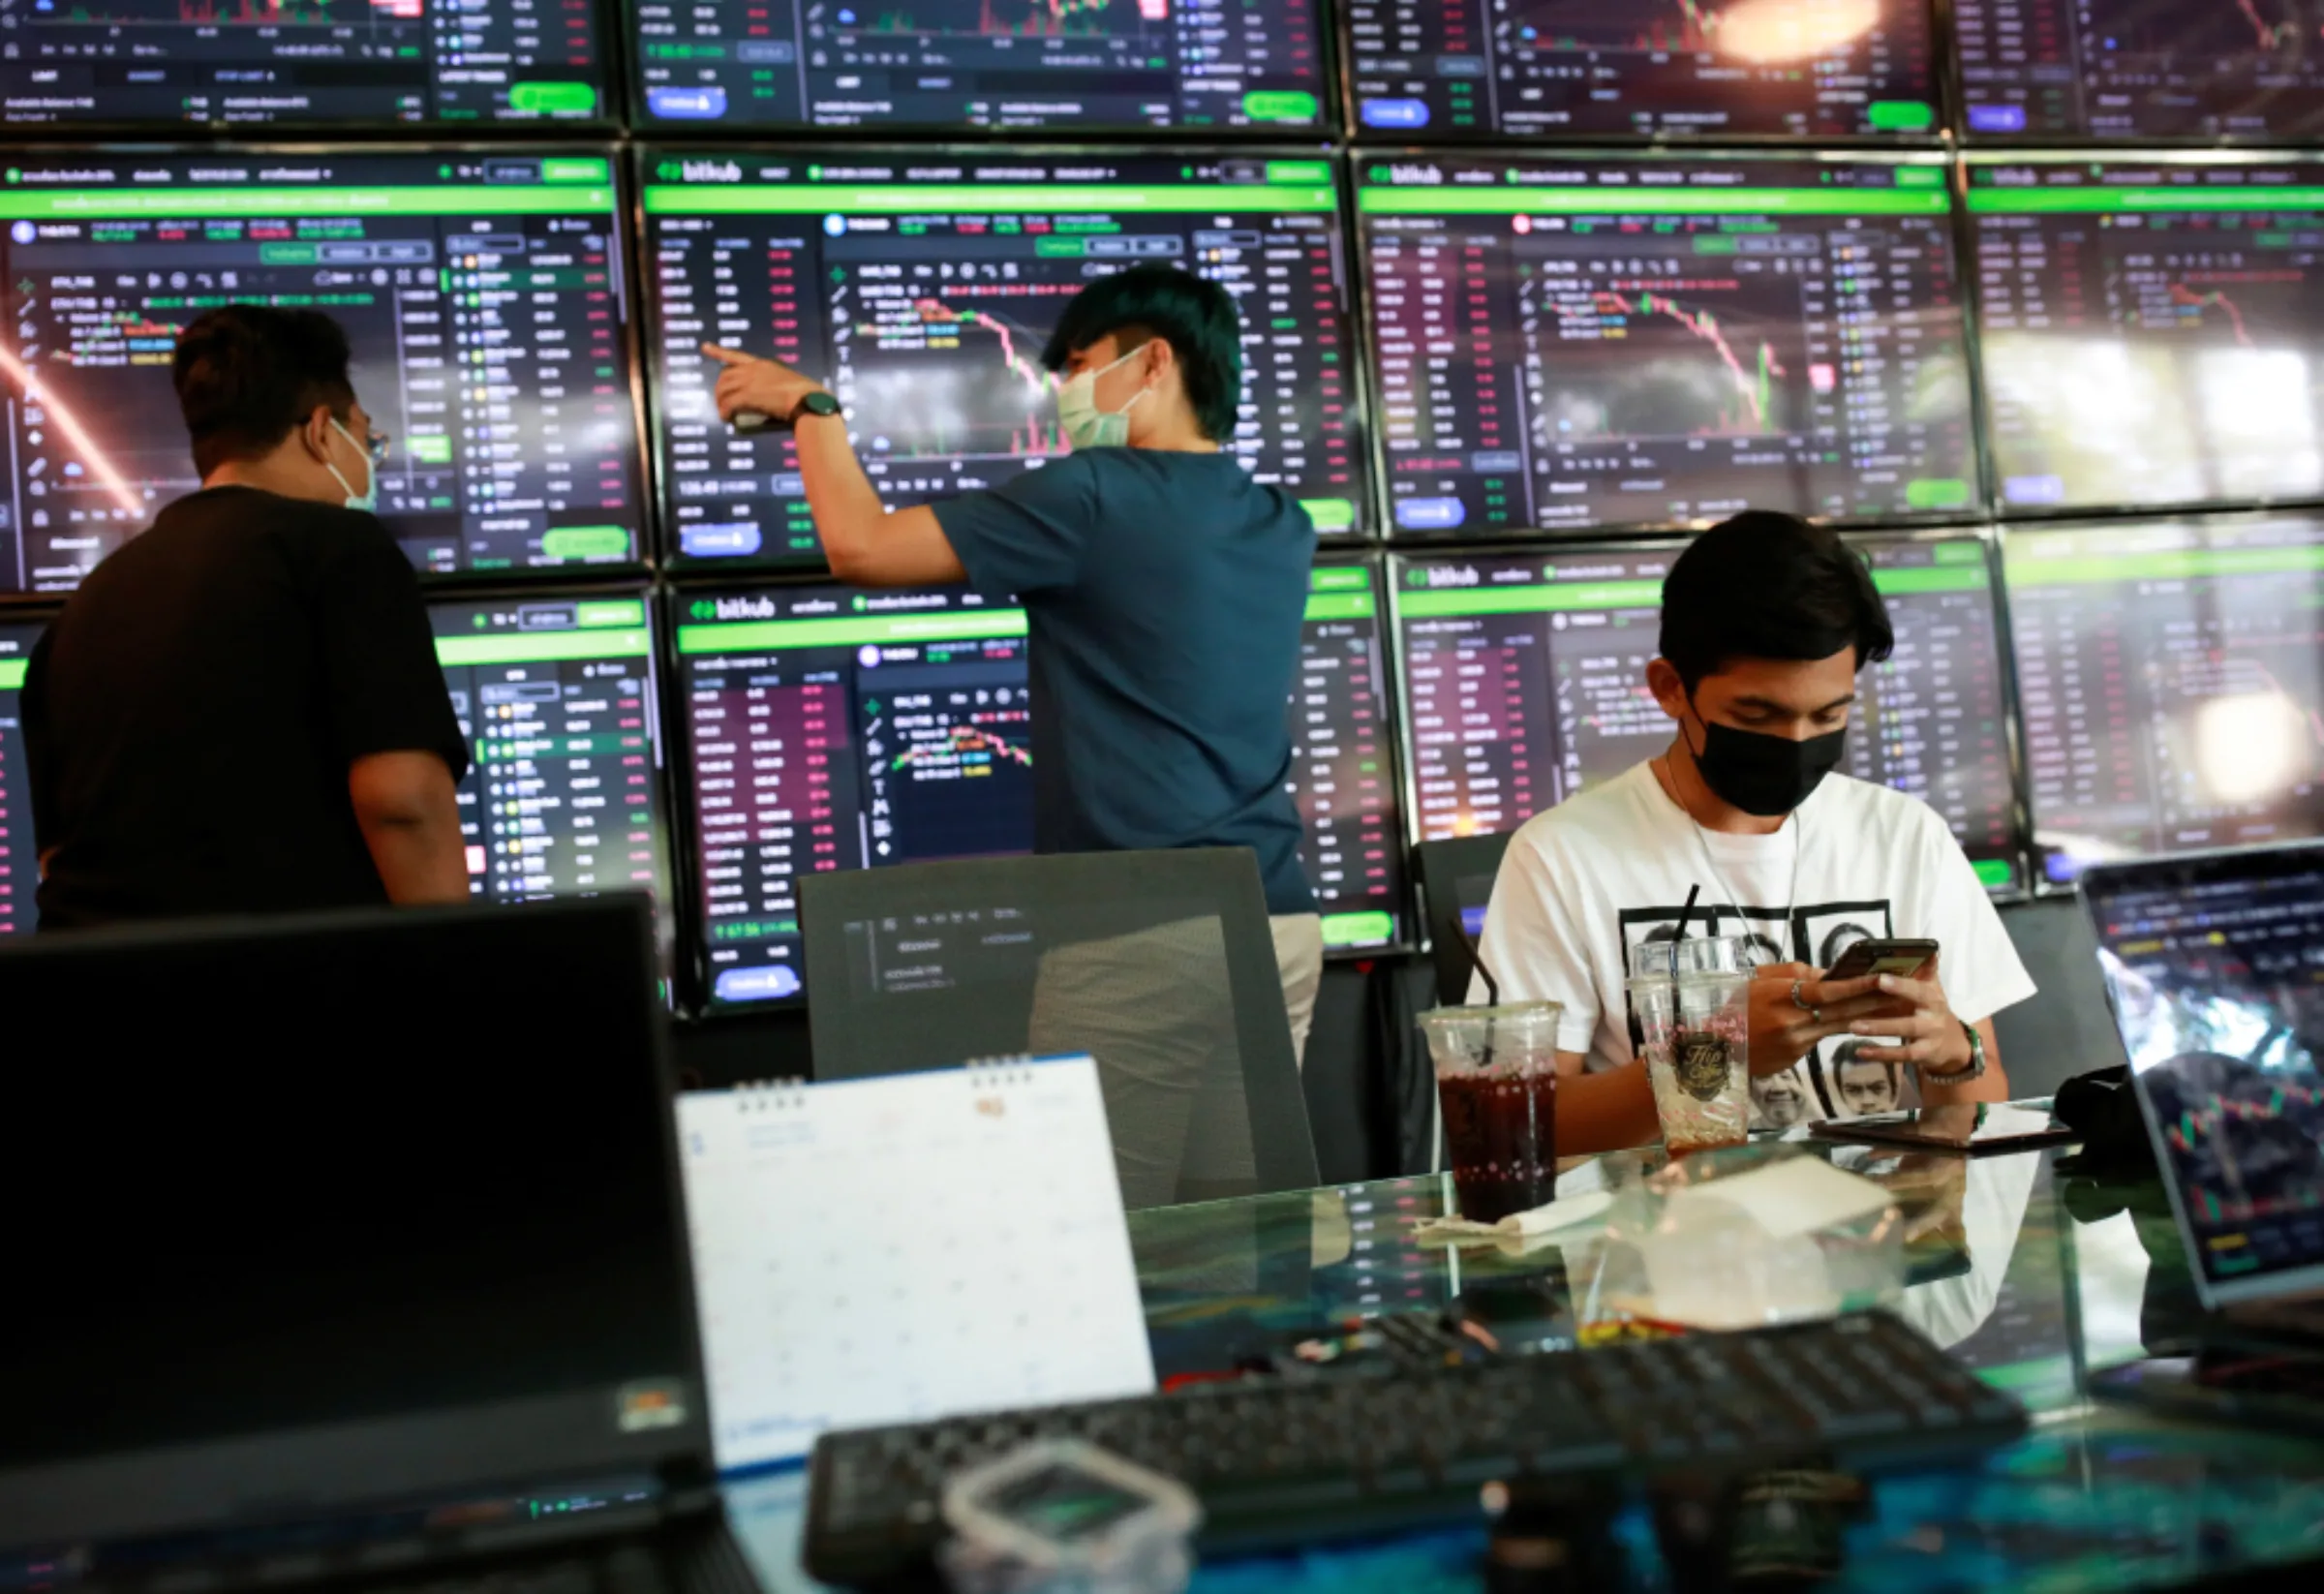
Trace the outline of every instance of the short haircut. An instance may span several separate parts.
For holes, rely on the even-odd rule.
[[[1157,263],[1137,266],[1092,282],[1068,302],[1043,354],[1043,363],[1051,372],[1060,371],[1072,356],[1111,335],[1118,335],[1124,353],[1158,336],[1170,346],[1178,364],[1197,422],[1209,441],[1224,444],[1236,434],[1242,385],[1240,321],[1233,297],[1220,286],[1178,267]]]
[[[226,462],[265,457],[320,405],[344,417],[356,400],[349,374],[351,352],[345,331],[330,316],[311,309],[279,309],[256,304],[231,304],[202,314],[183,329],[173,358],[173,380],[199,472],[205,477]]]
[[[1741,659],[1818,661],[1853,646],[1857,669],[1891,656],[1894,633],[1867,563],[1834,532],[1782,512],[1745,511],[1701,534],[1677,559],[1665,582],[1659,648],[1691,693],[1701,680]]]
[[[1879,1067],[1882,1071],[1892,1091],[1901,1087],[1899,1063],[1894,1059],[1884,1057],[1863,1055],[1867,1045],[1891,1044],[1850,1039],[1835,1050],[1833,1067],[1835,1083],[1851,1067]]]

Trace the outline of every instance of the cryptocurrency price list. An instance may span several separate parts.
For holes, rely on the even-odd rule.
[[[797,879],[810,873],[1031,851],[1033,843],[1032,721],[1025,614],[955,589],[865,595],[821,586],[683,595],[677,642],[690,739],[689,770],[713,1001],[726,1004],[784,998],[802,991]],[[1386,713],[1385,665],[1369,571],[1352,567],[1318,568],[1307,611],[1300,678],[1287,707],[1294,742],[1291,792],[1306,831],[1301,856],[1324,913],[1327,943],[1338,949],[1393,944],[1402,938],[1400,824]]]
[[[428,124],[443,126],[605,119],[607,85],[596,0],[0,0],[0,120],[11,123]]]
[[[1299,497],[1326,536],[1360,531],[1369,491],[1345,312],[1347,273],[1330,165],[1319,160],[1021,157],[1008,163],[911,168],[670,152],[650,156],[644,196],[662,418],[657,436],[665,510],[677,560],[817,564],[822,559],[788,436],[736,433],[719,421],[710,397],[718,368],[698,351],[705,339],[780,357],[829,383],[847,406],[850,431],[873,483],[893,507],[1001,484],[1067,450],[1054,413],[1056,383],[1039,358],[1064,303],[1086,283],[1140,262],[1178,263],[1224,285],[1242,313],[1244,389],[1233,449],[1257,479]]]
[[[2324,522],[2306,517],[2134,523],[2107,527],[2013,529],[2005,539],[2006,572],[2037,858],[2052,883],[2070,882],[2089,864],[2109,859],[2297,840],[2324,835]]]
[[[38,882],[37,855],[20,709],[20,694],[30,654],[44,628],[38,624],[0,622],[0,938],[31,932],[37,921],[35,898]]]
[[[1954,0],[1967,131],[1973,139],[2083,137],[2139,139],[2198,138],[2289,139],[2324,133],[2324,58],[2316,52],[2321,15],[2311,0]]]
[[[1685,161],[1650,158],[1516,166],[1504,161],[1360,159],[1358,206],[1372,269],[1373,358],[1394,534],[1485,536],[1527,528],[1700,525],[1749,506],[1857,519],[1964,512],[1977,504],[1963,311],[1954,270],[1944,168],[1916,162]]]
[[[1306,130],[1324,125],[1329,94],[1318,0],[639,0],[637,64],[647,123],[880,128],[939,127],[1075,131],[1132,128]]]
[[[1404,672],[1403,722],[1415,834],[1423,841],[1514,831],[1528,818],[1663,751],[1674,732],[1645,685],[1646,664],[1659,653],[1661,589],[1676,552],[1668,548],[1599,548],[1538,555],[1401,561],[1391,579]],[[1988,886],[2018,885],[2019,829],[1991,569],[1984,543],[1974,538],[1864,537],[1850,539],[1871,559],[1897,635],[1895,657],[1863,672],[1849,742],[1848,774],[1917,796],[1942,813]]]
[[[8,318],[0,325],[0,398],[5,401],[9,474],[0,487],[0,588],[67,590],[167,503],[199,487],[169,374],[176,334],[203,311],[236,301],[322,310],[349,331],[356,393],[392,446],[377,479],[380,515],[420,568],[445,573],[637,562],[642,512],[615,194],[608,157],[512,153],[504,156],[178,155],[121,163],[99,187],[92,162],[24,157],[0,194]]]
[[[1383,138],[1498,133],[1519,136],[1567,135],[1933,136],[1937,130],[1934,43],[1927,0],[1883,0],[1850,7],[1764,5],[1714,0],[1348,0],[1346,26],[1359,136]]]
[[[429,608],[440,663],[472,755],[472,768],[457,791],[472,896],[500,903],[627,890],[647,891],[657,904],[666,952],[672,939],[671,865],[663,795],[653,638],[645,601],[638,596],[440,601]]]
[[[2199,160],[2012,161],[1987,156],[1968,169],[1980,315],[1980,356],[1991,420],[1990,445],[2003,506],[2024,510],[2104,506],[2168,506],[2324,494],[2324,396],[2311,373],[2324,363],[2324,164],[2223,164]]]

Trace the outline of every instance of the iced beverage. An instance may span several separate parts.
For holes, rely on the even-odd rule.
[[[1628,993],[1643,1042],[1643,1054],[1667,1147],[1673,1155],[1743,1144],[1749,1135],[1748,1047],[1750,976],[1744,973],[1699,972],[1666,978],[1633,978]]]
[[[1437,1078],[1447,1156],[1454,1177],[1461,1216],[1489,1223],[1554,1199],[1556,1062],[1559,1003],[1542,1002],[1505,1006],[1440,1009],[1421,1018]]]

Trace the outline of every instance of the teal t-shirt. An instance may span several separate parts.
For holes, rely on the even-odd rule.
[[[1272,914],[1312,912],[1315,902],[1299,858],[1301,825],[1287,786],[1292,751],[1287,704],[1296,680],[1315,534],[1307,513],[1283,490],[1258,484],[1234,456],[1102,447],[1058,458],[1002,487],[935,505],[938,520],[977,592],[993,599],[1020,598],[1028,613],[1036,848],[1044,853],[1241,845],[1254,849]]]

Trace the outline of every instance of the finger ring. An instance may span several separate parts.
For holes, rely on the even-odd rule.
[[[1795,980],[1791,983],[1789,996],[1794,1006],[1804,1011],[1813,1011],[1803,995],[1804,977]]]

